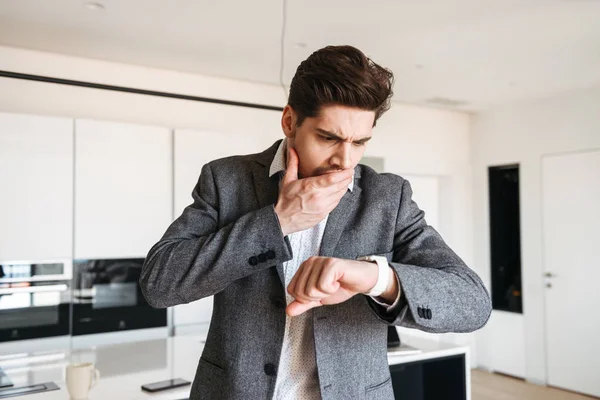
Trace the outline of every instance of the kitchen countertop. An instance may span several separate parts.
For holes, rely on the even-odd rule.
[[[60,390],[20,397],[29,400],[67,400],[69,396],[65,386],[64,373],[65,367],[70,363],[93,362],[100,371],[101,377],[99,383],[90,391],[89,400],[119,400],[123,399],[132,400],[150,399],[159,400],[175,400],[188,398],[190,386],[174,389],[152,394],[140,391],[140,385],[175,378],[182,378],[192,382],[204,344],[205,335],[189,335],[118,344],[104,344],[79,348],[71,346],[61,347],[62,342],[50,341],[44,348],[38,344],[35,349],[26,352],[10,353],[5,343],[0,349],[0,365],[13,382],[15,387],[42,383],[52,381],[59,386]],[[467,368],[467,382],[469,381],[468,354],[468,347],[427,340],[422,338],[408,336],[403,334],[402,342],[422,350],[417,354],[388,356],[390,365],[464,354]]]

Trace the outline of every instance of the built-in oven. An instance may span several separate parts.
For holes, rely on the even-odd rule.
[[[146,301],[139,286],[139,280],[144,258],[134,259],[112,259],[74,260],[73,299],[73,316],[72,335],[78,335],[167,326],[167,309],[154,309]]]
[[[39,338],[55,336],[68,335],[70,330],[70,310],[72,270],[72,262],[68,260],[51,260],[47,261],[0,261],[0,342],[15,340]]]

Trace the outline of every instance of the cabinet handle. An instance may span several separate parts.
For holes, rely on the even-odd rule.
[[[33,293],[62,291],[66,291],[69,287],[65,284],[61,284],[59,285],[35,286],[28,287],[6,288],[0,289],[0,295],[14,294],[19,293]]]

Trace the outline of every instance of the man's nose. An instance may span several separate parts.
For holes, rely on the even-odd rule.
[[[352,160],[351,156],[352,144],[350,143],[343,143],[337,151],[334,158],[334,163],[341,169],[348,169],[352,167]]]

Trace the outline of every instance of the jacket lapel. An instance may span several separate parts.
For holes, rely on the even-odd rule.
[[[256,155],[255,159],[256,163],[252,167],[252,171],[254,182],[254,186],[258,203],[260,208],[276,203],[279,191],[279,173],[269,178],[269,169],[281,141],[280,139],[271,147],[262,153]],[[277,271],[283,286],[285,283],[283,268],[283,264],[277,264]]]
[[[268,149],[261,153],[254,155],[254,159],[256,163],[252,164],[252,171],[254,182],[254,186],[256,195],[260,208],[265,207],[276,202],[278,195],[279,178],[277,174],[272,177],[269,177],[269,169],[278,148],[282,140],[279,140]]]
[[[278,197],[279,178],[277,174],[270,178],[268,177],[269,169],[270,168],[256,164],[253,167],[253,171],[254,184],[256,195],[260,209],[276,202]]]
[[[332,257],[342,234],[350,219],[354,215],[359,204],[358,200],[361,192],[360,181],[360,167],[356,166],[355,170],[353,191],[348,191],[342,198],[338,205],[329,215],[322,240],[320,251],[320,255],[324,257]]]

